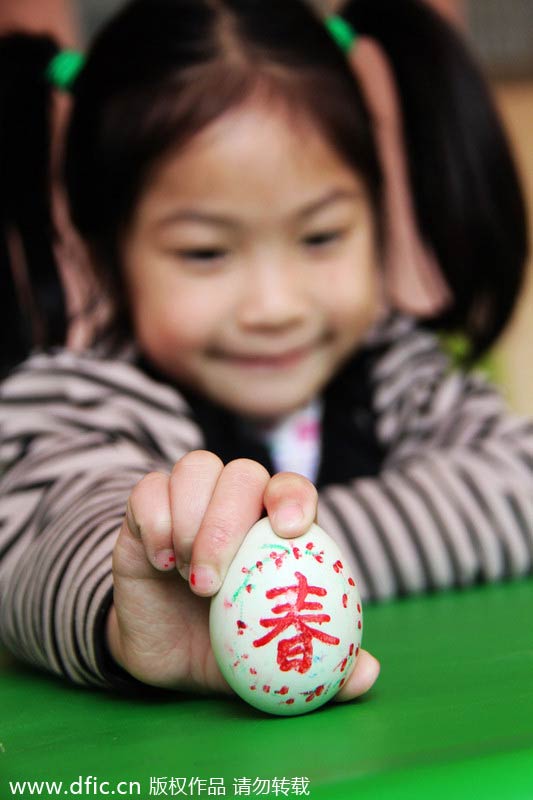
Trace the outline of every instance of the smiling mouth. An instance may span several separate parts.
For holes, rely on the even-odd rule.
[[[269,356],[257,355],[234,355],[230,353],[216,352],[216,357],[220,359],[243,368],[256,369],[264,369],[285,368],[293,366],[297,364],[317,348],[318,342],[278,355]]]

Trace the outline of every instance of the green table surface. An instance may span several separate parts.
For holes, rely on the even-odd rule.
[[[499,798],[533,798],[533,581],[521,581],[393,602],[366,608],[363,644],[382,660],[380,680],[365,698],[348,704],[330,704],[311,714],[292,718],[268,717],[235,699],[185,697],[136,700],[73,687],[15,663],[7,654],[0,656],[0,799],[15,798],[8,781],[63,781],[60,795],[74,797],[105,797],[90,784],[80,792],[77,783],[69,793],[70,782],[93,776],[100,782],[108,780],[110,793],[119,781],[138,781],[129,797],[207,797],[210,780],[212,797],[216,791],[214,778],[223,779],[226,797],[235,797],[234,778],[248,778],[251,796],[275,797],[276,778],[290,781],[276,784],[290,791],[278,797],[296,797],[299,784],[291,779],[306,777],[310,798],[336,800],[347,798]],[[28,787],[20,797],[32,797]],[[256,778],[272,781],[254,785]],[[41,797],[54,796],[43,789]]]

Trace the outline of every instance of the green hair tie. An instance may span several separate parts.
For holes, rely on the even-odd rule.
[[[333,15],[326,18],[325,23],[332,37],[345,54],[348,54],[358,37],[355,31],[349,23],[341,17],[337,15]]]
[[[50,83],[61,90],[68,91],[72,86],[83,66],[85,62],[85,58],[83,54],[77,51],[71,50],[63,50],[53,57],[47,67],[46,72],[46,76]]]

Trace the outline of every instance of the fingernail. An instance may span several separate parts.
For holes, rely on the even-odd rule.
[[[208,566],[200,566],[196,565],[190,569],[189,582],[197,594],[211,595],[216,593],[220,587],[221,581],[217,572],[212,568]]]
[[[165,549],[160,551],[155,555],[154,559],[158,568],[162,570],[169,571],[170,569],[174,569],[176,565],[175,560],[175,556],[173,551],[169,549]]]
[[[304,511],[300,504],[291,502],[291,503],[282,504],[273,515],[273,520],[275,530],[281,533],[291,533],[300,526],[304,518]]]
[[[177,567],[179,573],[182,577],[184,580],[189,581],[190,571],[190,565],[189,563],[185,563]]]

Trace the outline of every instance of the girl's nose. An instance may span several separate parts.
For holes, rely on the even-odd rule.
[[[238,319],[241,326],[249,328],[284,328],[299,324],[307,315],[307,296],[306,287],[299,272],[298,267],[276,259],[275,264],[272,259],[251,265],[247,272],[238,310]]]

